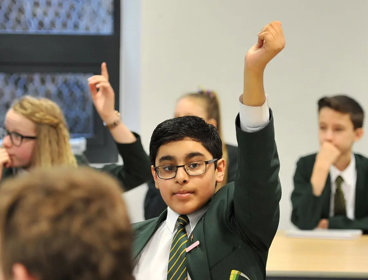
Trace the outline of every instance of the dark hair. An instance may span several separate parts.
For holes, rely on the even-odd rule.
[[[55,167],[49,169],[32,171],[4,182],[0,190],[0,264],[6,279],[12,279],[12,266],[16,263],[22,263],[31,275],[41,280],[52,279],[58,280],[65,279],[75,280],[80,279],[103,280],[116,279],[133,280],[132,272],[131,247],[133,237],[129,218],[125,203],[122,197],[119,183],[109,175],[86,167],[78,168]]]
[[[362,108],[358,102],[352,98],[348,96],[344,95],[334,95],[336,96],[323,97],[318,100],[318,113],[323,108],[327,107],[339,112],[349,114],[354,127],[353,129],[362,128],[364,119],[364,112]]]
[[[184,117],[173,118],[165,121],[159,124],[152,133],[150,144],[150,156],[151,164],[155,166],[155,161],[158,151],[161,146],[170,142],[179,141],[185,138],[189,138],[200,143],[211,153],[214,158],[220,159],[222,156],[222,142],[217,130],[214,126],[205,122],[202,118],[194,116],[182,116]]]

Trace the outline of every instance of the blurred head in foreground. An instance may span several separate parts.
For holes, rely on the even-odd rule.
[[[2,185],[0,191],[0,264],[1,270],[0,279],[37,279],[41,280],[52,279],[56,280],[60,279],[133,279],[131,275],[132,270],[131,253],[132,234],[127,209],[121,194],[121,190],[118,183],[110,176],[89,168],[57,167],[46,169],[35,169],[28,173],[6,181]]]

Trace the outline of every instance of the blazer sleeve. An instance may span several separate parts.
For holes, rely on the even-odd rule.
[[[325,186],[323,193],[319,196],[314,196],[312,186],[310,182],[311,175],[313,168],[315,160],[315,155],[301,158],[297,161],[296,169],[293,177],[294,187],[291,197],[292,207],[292,211],[291,220],[298,228],[303,229],[314,229],[318,224],[323,215],[322,214],[324,193],[326,189]]]
[[[243,236],[255,246],[261,250],[268,250],[277,229],[279,221],[279,203],[281,196],[281,188],[279,178],[279,160],[274,135],[274,129],[272,113],[270,113],[270,121],[268,125],[259,131],[250,133],[241,130],[239,117],[237,117],[237,136],[239,152],[238,161],[238,173],[235,180],[234,201],[234,214],[235,220],[240,226],[240,231]]]
[[[234,181],[236,177],[237,169],[238,171],[238,147],[233,145],[227,144],[226,145],[226,146],[228,154],[228,160],[227,165],[228,163],[227,172],[227,181],[230,182]]]
[[[338,217],[330,217],[329,220],[329,228],[332,229],[359,229],[363,230],[364,234],[368,234],[368,216],[356,219],[353,220],[346,217],[340,216],[336,216]]]
[[[116,164],[109,164],[104,166],[99,170],[106,172],[115,177],[121,182],[125,191],[130,190],[148,181],[152,178],[150,166],[150,161],[148,156],[144,150],[140,139],[139,135],[135,134],[137,139],[135,142],[127,144],[116,143],[120,156],[122,157],[123,163],[122,165]]]

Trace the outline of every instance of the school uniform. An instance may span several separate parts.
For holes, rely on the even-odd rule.
[[[294,189],[291,196],[292,208],[291,222],[301,229],[314,229],[318,224],[321,219],[328,219],[329,228],[334,229],[360,229],[368,234],[368,158],[358,154],[354,154],[355,162],[356,176],[354,209],[353,217],[343,216],[333,216],[331,212],[331,199],[333,199],[331,181],[331,171],[326,180],[325,186],[320,196],[313,195],[312,187],[310,180],[316,158],[316,153],[299,158],[294,176]]]
[[[200,209],[196,212],[188,216],[190,221],[201,216],[190,233],[188,247],[193,247],[187,254],[187,268],[190,279],[194,280],[213,279],[217,280],[229,279],[232,272],[238,271],[250,279],[265,279],[266,262],[269,248],[276,232],[279,220],[279,202],[281,195],[281,191],[278,174],[279,170],[279,161],[274,136],[274,130],[272,117],[267,125],[259,131],[250,133],[240,130],[239,116],[236,121],[238,146],[239,147],[238,160],[239,167],[234,182],[231,182],[214,194],[204,209]],[[135,236],[133,255],[135,262],[135,271],[147,252],[145,248],[152,238],[156,238],[155,233],[165,225],[168,211],[164,211],[159,217],[138,223],[133,225]],[[161,279],[154,276],[154,267],[151,279]],[[168,260],[163,259],[154,261],[167,262]],[[145,267],[138,267],[139,271]],[[139,280],[143,278],[135,278]]]

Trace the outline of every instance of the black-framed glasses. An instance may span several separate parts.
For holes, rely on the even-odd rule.
[[[212,163],[215,163],[219,160],[215,158],[210,160],[204,161],[196,161],[181,165],[163,165],[155,167],[154,168],[159,178],[166,180],[168,180],[176,177],[177,172],[178,168],[183,167],[186,173],[190,176],[196,176],[201,175],[205,173],[207,169],[207,166]]]
[[[33,140],[38,138],[35,136],[29,136],[23,135],[17,132],[11,131],[13,132],[6,130],[8,129],[1,129],[0,132],[2,140],[5,136],[9,136],[11,141],[12,145],[19,147],[22,143],[24,139],[31,139]]]

